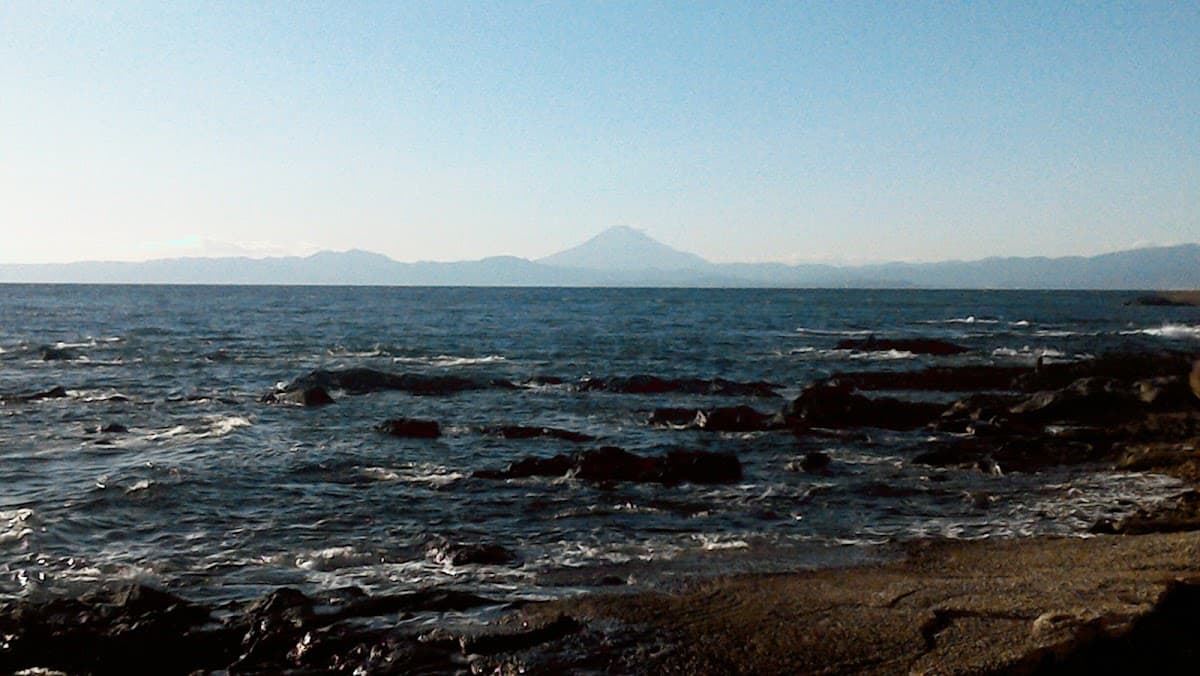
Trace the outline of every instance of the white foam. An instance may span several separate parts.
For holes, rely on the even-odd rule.
[[[1166,324],[1160,327],[1120,332],[1124,335],[1140,334],[1169,339],[1174,340],[1185,340],[1189,339],[1200,340],[1200,326],[1196,326],[1177,324]]]
[[[125,489],[125,493],[130,494],[147,490],[156,483],[148,479],[143,479],[136,482],[127,488]]]
[[[467,357],[441,354],[431,357],[394,357],[392,361],[396,363],[425,365],[441,367],[451,367],[481,365],[504,362],[508,360],[504,356],[492,354],[481,357]]]
[[[848,329],[844,330],[828,329],[820,329],[801,327],[797,327],[795,331],[802,334],[822,336],[868,336],[877,332],[870,330],[860,330]]]
[[[239,428],[251,426],[252,422],[248,419],[241,416],[233,415],[231,416],[216,416],[210,417],[207,421],[209,427],[209,431],[201,434],[201,436],[224,436],[231,433]]]
[[[350,546],[342,546],[340,547],[332,547],[302,554],[295,558],[295,565],[301,569],[317,571],[331,571],[345,568],[367,566],[379,562],[378,556],[368,552],[361,552]]]
[[[700,533],[692,536],[701,543],[701,548],[706,551],[712,551],[738,549],[747,549],[751,546],[746,540],[731,536],[724,536]]]
[[[24,508],[10,511],[0,511],[0,545],[6,545],[22,541],[33,532],[32,526],[36,525],[35,514],[33,509]]]

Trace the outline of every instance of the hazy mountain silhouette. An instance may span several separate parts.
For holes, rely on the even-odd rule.
[[[702,270],[712,264],[697,255],[680,251],[654,240],[641,231],[627,226],[617,226],[606,230],[579,245],[535,261],[545,265],[573,268],[626,271],[641,270]]]
[[[1194,244],[1131,250],[1089,257],[1015,257],[919,264],[895,263],[857,266],[762,264],[714,264],[696,255],[671,248],[630,227],[618,227],[603,232],[580,245],[535,261],[509,256],[491,257],[476,261],[399,263],[384,255],[358,250],[318,253],[307,257],[245,258],[177,258],[139,262],[87,262],[64,264],[0,264],[0,282],[235,284],[323,284],[429,286],[601,286],[862,288],[871,287],[1074,289],[1200,289],[1200,245]]]

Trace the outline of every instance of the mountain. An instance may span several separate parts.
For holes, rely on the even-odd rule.
[[[618,226],[606,230],[577,246],[537,260],[540,264],[560,267],[586,269],[618,271],[653,270],[702,270],[713,265],[697,255],[680,251],[658,242],[639,230],[626,226]]]
[[[402,263],[380,254],[365,251],[321,252],[307,257],[245,258],[179,258],[137,262],[87,262],[64,264],[0,264],[0,283],[39,283],[278,284],[286,285],[321,284],[405,286],[634,286],[659,287],[919,288],[1070,289],[1120,289],[1159,290],[1200,288],[1200,244],[1130,250],[1089,257],[1015,257],[931,263],[891,263],[857,266],[712,263],[696,255],[671,248],[630,227],[618,227],[604,231],[581,245],[535,261],[509,256],[491,257],[476,261]]]

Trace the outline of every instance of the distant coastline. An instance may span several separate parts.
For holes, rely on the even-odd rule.
[[[691,253],[675,250],[634,229],[614,227],[571,249],[535,261],[508,255],[458,262],[402,262],[369,251],[322,252],[305,257],[246,258],[179,258],[134,262],[87,262],[44,264],[0,264],[0,283],[181,284],[529,287],[769,288],[872,288],[1168,291],[1194,305],[1197,295],[1179,296],[1177,290],[1200,289],[1200,244],[1135,249],[1087,257],[1015,257],[927,263],[896,262],[850,266],[810,263],[713,263]]]

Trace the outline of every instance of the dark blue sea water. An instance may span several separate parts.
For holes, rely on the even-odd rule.
[[[1200,349],[1200,309],[1124,307],[1132,294],[1085,292],[217,287],[0,285],[0,395],[28,394],[63,385],[68,397],[0,405],[0,597],[63,592],[101,580],[136,578],[200,599],[243,599],[285,583],[310,591],[352,584],[377,592],[450,585],[516,598],[552,596],[590,587],[616,570],[636,586],[665,575],[798,568],[870,557],[898,540],[929,536],[972,538],[1084,533],[1097,518],[1117,516],[1176,491],[1170,479],[1067,469],[1032,475],[949,471],[931,481],[932,469],[908,462],[922,448],[923,435],[872,431],[867,439],[799,439],[786,432],[724,434],[650,427],[645,420],[654,407],[744,403],[773,411],[807,382],[840,370],[914,369],[925,365],[1073,360],[1116,349]],[[570,479],[490,480],[470,477],[474,470],[502,468],[518,457],[552,455],[603,444],[651,455],[679,448],[735,452],[745,466],[745,480],[732,486],[593,485]],[[540,377],[561,378],[564,383],[421,397],[397,392],[352,396],[335,391],[336,405],[314,409],[262,404],[258,398],[276,385],[318,368],[352,367],[533,382]],[[783,400],[582,392],[571,386],[582,377],[637,374],[779,382]],[[925,336],[953,340],[972,349],[960,358],[926,358],[904,353],[871,354],[832,349],[839,338],[870,333],[878,337]],[[452,566],[426,552],[442,541],[503,544],[520,558],[508,566]],[[591,445],[548,439],[504,440],[480,433],[480,426],[504,424],[547,425],[596,435]],[[436,419],[446,432],[437,440],[398,439],[371,431],[376,422],[399,416]],[[786,463],[815,448],[835,458],[826,476],[785,471]],[[114,422],[129,429],[120,435],[93,431]]]

